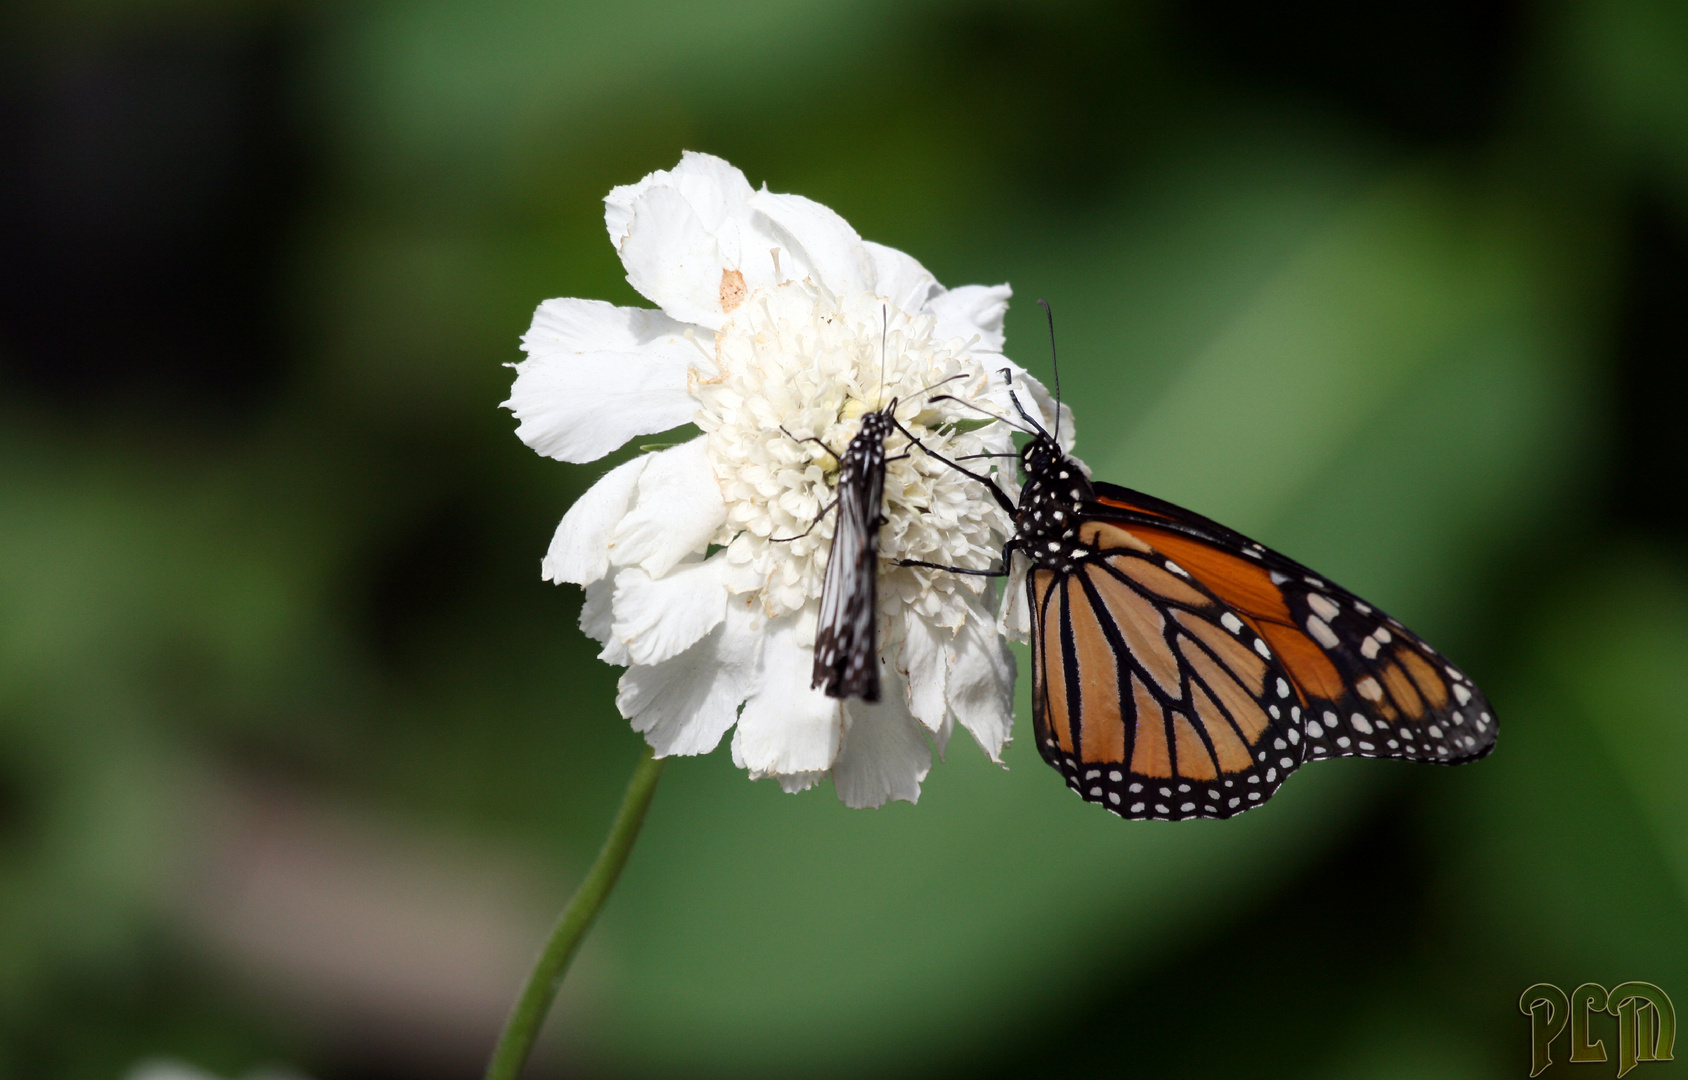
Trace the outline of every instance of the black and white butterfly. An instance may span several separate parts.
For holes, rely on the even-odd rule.
[[[881,697],[876,639],[878,552],[878,533],[885,520],[882,507],[887,463],[886,440],[899,426],[893,415],[895,400],[883,409],[863,415],[860,428],[841,457],[836,498],[837,519],[823,585],[816,635],[811,686],[835,698],[857,697],[875,703]]]

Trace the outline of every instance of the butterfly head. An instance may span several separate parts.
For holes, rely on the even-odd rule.
[[[893,411],[897,403],[894,398],[885,408],[864,414],[861,419],[856,438],[866,438],[880,444],[894,432],[897,426]]]
[[[1051,436],[1040,430],[1021,450],[1022,466],[1028,481],[1052,475],[1059,470],[1068,458]]]

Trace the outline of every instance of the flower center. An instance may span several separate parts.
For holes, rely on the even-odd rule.
[[[839,461],[866,414],[889,406],[904,430],[888,437],[880,552],[882,608],[913,603],[923,617],[954,630],[965,620],[965,603],[957,588],[976,595],[984,588],[982,579],[898,566],[903,558],[977,569],[994,566],[1009,524],[978,484],[909,442],[910,434],[926,449],[949,458],[1013,451],[1003,425],[978,426],[990,413],[962,405],[987,391],[990,377],[962,340],[935,341],[931,316],[907,314],[870,292],[840,299],[804,280],[751,293],[715,337],[718,374],[708,379],[694,371],[690,390],[700,403],[699,426],[707,433],[707,451],[726,503],[728,518],[713,542],[727,547],[739,592],[759,591],[762,608],[771,618],[802,608],[820,596],[832,536]],[[990,458],[969,462],[989,472]]]

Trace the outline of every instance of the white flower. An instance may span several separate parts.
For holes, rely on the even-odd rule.
[[[879,584],[882,702],[836,701],[810,688],[816,615],[830,544],[837,461],[866,413],[897,399],[895,416],[924,447],[948,457],[1012,453],[1009,428],[985,419],[1010,407],[1007,380],[1049,417],[1053,405],[1043,388],[1001,355],[1008,286],[944,289],[915,259],[860,238],[838,214],[805,198],[753,190],[740,172],[718,158],[687,152],[676,168],[610,192],[605,219],[632,285],[661,309],[653,311],[578,299],[547,300],[537,310],[509,402],[524,442],[547,457],[589,462],[638,437],[694,422],[704,433],[681,445],[636,457],[603,476],[565,515],[542,566],[546,579],[586,586],[581,628],[603,645],[602,660],[626,666],[616,705],[659,755],[706,753],[732,728],[734,763],[797,792],[830,772],[841,801],[854,807],[917,799],[934,740],[941,752],[957,722],[997,761],[1012,726],[1013,660],[997,631],[987,579],[898,566],[902,557],[980,570],[997,564],[1009,522],[981,486],[896,436],[889,441]],[[1012,459],[976,457],[969,464],[999,477],[1012,491]]]

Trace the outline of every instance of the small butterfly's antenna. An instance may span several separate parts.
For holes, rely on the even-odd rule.
[[[1035,435],[1041,432],[1041,424],[1034,429],[1024,428],[1005,416],[986,409],[976,404],[954,396],[946,394],[937,396],[931,399],[933,403],[946,400],[953,401],[962,406],[973,410],[995,421],[1000,422],[1014,430],[1029,435]],[[1037,423],[1029,417],[1025,418],[1030,422]],[[1025,416],[1023,408],[1019,411]],[[1016,398],[1015,403],[1018,408],[1018,402]]]
[[[1059,445],[1059,432],[1061,416],[1061,396],[1052,309],[1050,305],[1043,299],[1039,299],[1036,303],[1045,310],[1048,323],[1048,328],[1051,351],[1051,360],[1056,408],[1055,429],[1053,437],[1055,442]]]
[[[961,372],[941,380],[929,386],[925,387],[915,395],[911,396],[910,401],[929,393],[951,382],[969,377],[967,372]]]
[[[880,406],[884,407],[884,399],[888,330],[888,305],[882,305],[882,361],[879,394]]]

